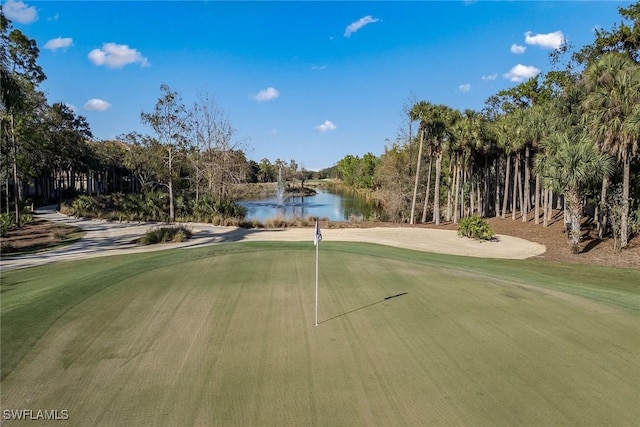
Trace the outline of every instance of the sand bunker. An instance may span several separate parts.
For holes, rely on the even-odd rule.
[[[312,245],[314,233],[314,228],[298,228],[269,230],[261,229],[246,229],[234,227],[218,227],[206,224],[186,224],[193,232],[193,236],[188,242],[173,244],[162,244],[143,246],[137,245],[134,241],[155,225],[151,224],[122,223],[71,218],[60,214],[51,208],[38,210],[37,215],[41,219],[63,223],[79,227],[86,231],[85,237],[76,243],[59,249],[32,255],[4,258],[0,264],[2,271],[39,265],[64,260],[73,260],[86,258],[180,248],[185,248],[230,242],[255,241],[307,241]],[[546,246],[515,237],[498,235],[496,241],[484,242],[458,237],[456,231],[439,229],[378,227],[368,228],[322,229],[323,241],[366,242],[436,253],[477,257],[511,259],[524,259],[544,254]]]

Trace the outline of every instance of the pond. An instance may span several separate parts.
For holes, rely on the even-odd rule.
[[[309,216],[313,217],[326,218],[333,221],[348,221],[352,217],[367,219],[379,215],[380,210],[375,203],[368,201],[364,198],[351,192],[341,191],[325,188],[316,188],[317,195],[311,196],[294,196],[286,197],[280,207],[276,197],[257,200],[241,201],[237,203],[247,209],[246,220],[256,220],[261,222],[282,214],[288,218]]]

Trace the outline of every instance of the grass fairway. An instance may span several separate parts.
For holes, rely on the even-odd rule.
[[[314,328],[314,246],[310,243],[244,242],[186,250],[177,250],[78,261],[3,273],[1,290],[2,409],[69,410],[68,426],[201,426],[516,425],[637,425],[640,413],[640,271],[526,261],[501,261],[437,255],[368,244],[321,242],[320,325]]]

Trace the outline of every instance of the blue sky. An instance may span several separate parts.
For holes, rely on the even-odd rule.
[[[481,110],[487,97],[537,73],[550,70],[548,52],[565,38],[578,48],[593,41],[594,27],[610,28],[620,20],[617,8],[631,2],[603,1],[517,1],[329,2],[107,1],[2,1],[3,9],[15,26],[37,41],[40,51],[39,63],[48,77],[42,86],[51,102],[65,102],[88,119],[96,139],[110,139],[133,130],[151,135],[153,131],[140,122],[140,113],[152,111],[160,94],[161,83],[180,93],[186,106],[192,106],[199,92],[209,92],[228,116],[249,159],[293,159],[311,171],[331,166],[346,155],[382,154],[384,146],[395,140],[404,121],[402,109],[411,97],[456,108]]]

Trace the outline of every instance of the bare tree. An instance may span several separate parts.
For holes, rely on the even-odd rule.
[[[220,108],[214,97],[202,91],[192,109],[193,129],[198,150],[197,169],[204,180],[207,193],[215,196],[220,199],[225,198],[228,194],[230,185],[242,181],[247,175],[247,163],[242,154],[243,142],[236,137],[236,132],[224,110]]]

